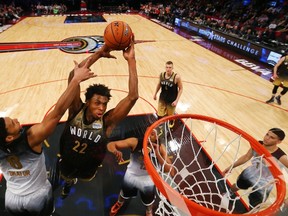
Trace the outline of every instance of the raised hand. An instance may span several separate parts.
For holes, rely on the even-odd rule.
[[[222,171],[223,175],[225,175],[231,172],[230,168],[231,170],[231,166],[228,167]]]
[[[124,50],[123,51],[123,55],[124,57],[127,61],[131,59],[135,59],[135,53],[134,46],[135,42],[134,33],[131,37],[131,42],[129,46],[129,47]]]
[[[74,75],[73,79],[76,79],[79,83],[88,79],[93,78],[91,77],[96,77],[97,75],[92,72],[91,71],[88,67],[88,65],[90,65],[91,58],[90,57],[82,67],[79,67],[79,65],[75,60],[74,63],[75,64],[74,71]]]
[[[100,49],[99,51],[101,56],[101,57],[108,58],[112,58],[116,59],[116,58],[115,56],[110,54],[111,50],[112,52],[113,50],[109,48],[105,43]]]

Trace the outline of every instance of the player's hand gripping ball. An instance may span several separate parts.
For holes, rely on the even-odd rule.
[[[127,48],[130,45],[131,41],[132,31],[129,25],[126,23],[122,21],[113,21],[107,26],[104,32],[104,41],[105,43],[110,49],[115,50],[123,50]]]

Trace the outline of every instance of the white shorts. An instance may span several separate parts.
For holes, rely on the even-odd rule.
[[[147,206],[151,205],[154,202],[155,198],[155,188],[154,183],[150,177],[149,175],[142,176],[138,176],[128,171],[126,171],[122,185],[121,196],[125,199],[129,199],[129,198],[137,196],[137,192],[139,191],[140,193],[141,199],[144,205]]]
[[[52,191],[52,187],[48,179],[43,188],[33,193],[26,195],[22,196],[12,193],[8,190],[6,190],[5,197],[5,207],[7,211],[13,215],[17,215],[22,214],[20,215],[39,216],[49,216],[53,213],[54,209],[54,201]]]

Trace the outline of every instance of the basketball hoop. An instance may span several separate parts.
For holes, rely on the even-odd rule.
[[[155,213],[162,216],[166,215],[219,216],[230,215],[235,216],[244,214],[254,216],[270,216],[278,212],[284,200],[286,192],[286,184],[282,173],[279,166],[269,152],[256,140],[251,136],[237,127],[220,120],[206,116],[190,114],[180,114],[162,118],[151,125],[147,130],[144,137],[143,145],[145,166],[156,186],[160,200]],[[266,184],[261,186],[263,190],[272,191],[269,198],[264,200],[262,204],[251,210],[247,207],[248,205],[246,199],[250,193],[236,194],[234,198],[229,197],[227,206],[222,206],[225,200],[222,192],[226,192],[231,185],[230,180],[230,174],[223,176],[221,171],[234,162],[242,155],[241,148],[251,148],[259,155],[258,160],[261,160],[261,166],[268,168],[273,177],[271,181]],[[164,172],[163,166],[159,166],[148,152],[149,134],[156,128],[160,137],[161,143],[165,145],[167,152],[167,157],[172,158],[172,166],[176,174],[171,176],[171,170],[167,173]],[[238,168],[242,169],[248,164],[244,164]],[[273,199],[272,194],[275,194]]]

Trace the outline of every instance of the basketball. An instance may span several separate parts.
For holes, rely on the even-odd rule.
[[[131,41],[132,31],[129,25],[126,23],[122,21],[113,21],[107,26],[104,32],[104,41],[107,46],[113,50],[123,50],[128,47]]]

